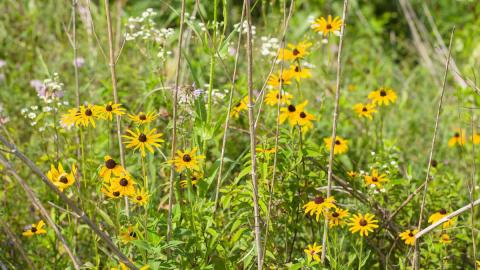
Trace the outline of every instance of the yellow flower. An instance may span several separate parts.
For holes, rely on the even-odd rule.
[[[349,220],[352,221],[348,224],[350,227],[349,231],[350,230],[352,234],[359,232],[361,236],[368,236],[368,232],[373,232],[373,230],[379,226],[376,224],[379,221],[374,219],[375,215],[368,213],[364,215],[360,214],[356,214]]]
[[[280,108],[280,113],[279,120],[281,124],[285,122],[288,119],[291,126],[295,126],[298,122],[298,120],[300,112],[303,112],[305,107],[308,103],[308,101],[307,100],[302,103],[296,106],[297,105],[290,104],[289,106],[282,108]]]
[[[75,183],[75,179],[76,167],[75,165],[72,166],[71,171],[70,173],[65,172],[61,164],[59,162],[57,170],[53,164],[52,163],[50,169],[47,173],[47,178],[61,191],[62,191]]]
[[[111,179],[111,185],[110,189],[116,191],[120,192],[120,195],[125,196],[130,196],[135,194],[135,190],[134,186],[136,183],[132,177],[128,174],[126,173],[118,177],[114,178]]]
[[[386,106],[390,104],[388,103],[392,103],[392,104],[396,101],[397,97],[395,91],[389,88],[385,87],[382,87],[378,89],[370,93],[369,92],[368,98],[373,101],[371,102],[375,105]]]
[[[311,121],[315,120],[315,117],[311,114],[307,112],[303,111],[302,111],[298,113],[297,122],[297,124],[302,128],[300,129],[304,132],[306,132],[310,129],[313,128],[313,124]]]
[[[280,74],[280,72],[277,74],[271,74],[269,78],[268,79],[267,84],[272,87],[279,88],[281,81],[283,86],[292,84],[291,83],[291,80],[293,76],[293,75],[290,70],[283,70],[282,74]]]
[[[388,182],[389,180],[387,179],[385,174],[383,174],[379,175],[377,170],[375,169],[373,169],[371,173],[371,175],[366,175],[364,176],[364,180],[366,185],[374,185],[378,188],[382,188],[382,183],[384,182]]]
[[[266,154],[268,155],[269,154],[275,153],[276,151],[275,147],[274,147],[270,149],[262,149],[264,148],[257,147],[256,150],[257,153]]]
[[[292,95],[284,91],[282,91],[282,93],[281,98],[278,90],[272,90],[268,92],[265,97],[265,102],[266,104],[272,106],[276,106],[279,101],[281,105],[286,104],[290,104],[290,100],[294,97]]]
[[[296,45],[294,44],[288,44],[288,49],[280,49],[278,55],[278,59],[281,60],[296,60],[302,58],[307,55],[308,55],[307,49],[312,46],[311,42],[302,41]]]
[[[141,112],[137,114],[129,114],[128,117],[135,123],[140,125],[145,124],[147,124],[151,122],[159,116],[153,112],[146,113],[142,112]]]
[[[298,81],[300,81],[300,79],[309,78],[312,76],[310,70],[310,69],[303,67],[303,69],[300,65],[296,64],[298,65],[292,65],[290,68],[290,72],[293,78],[294,78]]]
[[[471,141],[472,139],[473,144],[480,144],[480,134],[479,134],[475,132],[473,135]]]
[[[304,251],[307,255],[308,262],[311,262],[312,260],[312,259],[319,263],[320,259],[319,253],[320,255],[322,251],[322,247],[321,245],[317,246],[315,242],[313,245],[311,245],[309,244],[307,249],[304,250]]]
[[[125,172],[123,167],[119,164],[117,164],[115,160],[111,159],[113,158],[108,155],[104,157],[104,165],[101,169],[99,174],[105,181],[109,182],[113,173],[114,176],[119,176],[123,173]]]
[[[347,175],[352,178],[355,178],[358,174],[358,173],[354,171],[351,171],[347,172]]]
[[[104,185],[101,189],[101,192],[108,197],[113,199],[120,198],[121,194],[118,187],[114,188],[111,186]]]
[[[248,96],[246,96],[231,109],[230,116],[234,118],[238,118],[241,111],[246,110],[247,110],[248,100]]]
[[[165,141],[159,137],[161,137],[164,135],[161,133],[156,133],[156,129],[149,130],[145,127],[142,133],[137,127],[136,132],[130,130],[126,130],[129,135],[122,136],[127,139],[127,148],[133,148],[133,150],[140,149],[141,154],[144,158],[146,155],[145,149],[146,147],[152,154],[154,151],[153,147],[160,147],[160,143]]]
[[[180,183],[180,187],[182,188],[186,188],[188,187],[188,183],[190,179],[190,181],[192,188],[196,188],[197,185],[199,180],[202,178],[203,178],[203,173],[196,171],[192,173],[188,180],[181,180]]]
[[[415,236],[418,232],[418,230],[416,229],[412,230],[407,230],[403,232],[399,235],[402,240],[408,245],[409,245],[413,246],[415,242]]]
[[[66,113],[61,116],[61,124],[67,127],[70,127],[74,125],[77,125],[78,119],[79,121],[80,109],[76,108],[71,108],[73,109],[69,109],[67,113]]]
[[[137,227],[129,226],[126,230],[120,233],[120,238],[124,244],[134,240],[137,240],[140,234]]]
[[[99,118],[100,116],[99,112],[96,106],[89,104],[88,105],[82,106],[80,108],[80,112],[77,116],[76,125],[81,125],[85,127],[87,127],[91,124],[94,128],[96,127],[95,120]]]
[[[463,146],[466,142],[466,135],[465,130],[460,128],[457,128],[456,127],[455,132],[448,142],[448,146],[451,147],[458,145],[459,146]]]
[[[132,196],[131,194],[131,199],[136,203],[142,206],[147,204],[150,196],[144,189],[140,189],[142,190],[137,190]]]
[[[179,150],[177,150],[177,152],[176,157],[168,162],[173,163],[177,172],[181,172],[185,170],[186,169],[188,169],[196,171],[200,170],[199,164],[199,160],[201,160],[205,158],[205,156],[201,155],[194,155],[198,148],[194,148],[190,151],[187,151],[183,152]]]
[[[46,230],[42,228],[46,225],[45,224],[43,220],[41,220],[36,224],[31,224],[28,229],[23,232],[22,235],[25,236],[29,237],[35,235],[37,235],[46,234]]]
[[[374,104],[369,104],[371,103],[363,104],[359,103],[354,106],[354,111],[356,112],[359,117],[365,117],[371,120],[372,120],[372,114],[376,112],[378,112],[377,111]]]
[[[334,148],[334,154],[342,154],[348,151],[348,141],[338,136],[336,136]],[[332,138],[324,138],[324,142],[326,150],[329,151],[330,151],[332,140]]]
[[[345,222],[344,219],[349,215],[348,210],[344,210],[340,208],[336,208],[326,213],[326,219],[328,220],[330,229],[331,228],[337,226],[341,226],[346,223]]]
[[[320,33],[321,35],[322,33],[325,38],[329,33],[333,33],[339,35],[342,24],[342,21],[339,16],[335,17],[332,21],[332,16],[328,15],[327,21],[324,17],[319,18],[321,19],[316,19],[312,25],[312,27],[315,31]]]
[[[306,215],[310,214],[310,216],[316,215],[316,220],[318,221],[320,215],[324,215],[328,210],[332,208],[336,208],[335,203],[336,202],[333,196],[327,198],[319,197],[321,196],[314,198],[314,200],[307,203],[303,206]]]
[[[446,210],[442,208],[443,209],[441,209],[433,214],[429,217],[428,222],[432,224],[437,222],[447,215],[448,214]],[[444,229],[452,226],[454,222],[454,219],[450,219],[442,224],[442,226]]]
[[[124,270],[128,270],[127,266],[124,263],[120,262],[120,270]],[[150,267],[148,264],[144,266],[140,268],[138,269],[140,270],[146,270],[150,269]],[[111,268],[111,270],[119,270],[118,268]]]
[[[125,109],[121,107],[121,104],[116,104],[112,102],[110,102],[102,106],[95,106],[98,112],[100,117],[108,120],[112,120],[113,119],[113,115],[121,115],[125,114]]]
[[[441,236],[439,241],[441,242],[439,243],[446,244],[450,244],[452,241],[449,235],[445,233],[444,232]]]

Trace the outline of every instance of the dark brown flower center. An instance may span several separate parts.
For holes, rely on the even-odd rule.
[[[372,182],[378,182],[378,178],[376,177],[372,177]]]
[[[116,163],[113,159],[109,159],[105,162],[105,166],[109,169],[114,169],[117,164]]]
[[[145,121],[147,118],[145,114],[140,114],[139,117],[140,120]]]
[[[191,155],[186,154],[184,156],[183,154],[182,160],[185,162],[189,162],[193,159],[189,156]]]
[[[438,166],[438,162],[436,160],[432,160],[431,162],[431,166],[433,167],[437,167]]]
[[[305,112],[301,112],[299,116],[302,118],[305,118],[307,116]]]
[[[296,66],[295,68],[295,72],[300,72],[301,71],[299,66]]]
[[[137,235],[135,231],[133,231],[129,233],[129,237],[130,236],[134,238],[137,238]]]
[[[31,231],[33,233],[37,232],[37,228],[34,226],[32,226]]]
[[[335,139],[335,144],[338,145],[342,144],[341,143],[341,141],[337,139],[336,141]]]
[[[68,178],[65,176],[61,176],[59,181],[62,183],[66,184],[67,182],[68,184]]]
[[[332,29],[332,25],[331,24],[327,24],[326,27],[327,30],[331,30]]]
[[[141,133],[138,138],[139,141],[143,143],[147,141],[147,136],[145,134]]]
[[[141,201],[142,201],[143,197],[142,196],[138,196],[137,195],[136,200]]]
[[[117,197],[121,194],[120,193],[119,191],[115,191],[111,194],[115,197]]]
[[[440,209],[442,210],[439,210],[439,213],[443,215],[444,215],[448,212],[444,209]]]
[[[332,216],[336,218],[339,217],[340,214],[336,212],[334,212],[333,211]]]
[[[387,94],[385,90],[381,90],[380,92],[380,96],[383,97],[387,96]]]
[[[85,115],[88,116],[92,116],[93,113],[91,109],[86,109],[85,111]]]
[[[414,235],[411,231],[408,235],[409,237],[413,237]]]
[[[234,106],[236,107],[240,107],[241,103],[238,103]]]
[[[459,138],[460,136],[460,135],[457,131],[454,135],[455,138]]]
[[[120,185],[125,187],[126,186],[130,183],[129,182],[126,178],[122,178],[119,183]]]
[[[105,110],[109,112],[113,111],[113,107],[111,105],[107,105],[105,109],[107,109]]]
[[[316,197],[314,200],[315,204],[321,204],[325,201],[324,198],[320,197]]]
[[[364,219],[362,219],[359,221],[359,225],[364,227],[365,226],[369,223]]]
[[[362,111],[365,112],[369,111],[368,110],[367,107],[363,107]]]
[[[297,55],[300,54],[300,52],[296,47],[292,52],[295,57]]]
[[[289,105],[288,107],[288,111],[291,112],[295,112],[296,110],[295,106],[293,105]]]

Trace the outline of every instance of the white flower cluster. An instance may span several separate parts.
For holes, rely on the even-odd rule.
[[[247,34],[248,30],[248,22],[246,21],[244,21],[242,25],[239,23],[235,24],[234,27],[235,31],[240,32],[240,30],[243,34]],[[253,25],[251,26],[252,36],[255,36],[256,32],[256,27]]]
[[[274,56],[278,53],[279,47],[279,40],[276,38],[270,38],[263,36],[261,38],[262,45],[261,46],[261,54],[264,56]]]
[[[40,125],[39,130],[41,132],[45,131],[49,127],[53,126],[53,122],[51,121],[51,117],[45,117],[45,114],[52,112],[58,112],[58,108],[64,106],[70,106],[68,101],[58,102],[41,107],[37,105],[33,105],[29,107],[22,108],[20,112],[23,117],[28,120],[31,126],[35,126]]]
[[[149,8],[143,12],[141,16],[137,17],[130,17],[126,25],[127,31],[125,37],[127,41],[138,40],[150,40],[162,44],[170,37],[174,34],[174,30],[171,28],[167,28],[157,29],[156,24],[153,19],[157,14],[153,9]]]

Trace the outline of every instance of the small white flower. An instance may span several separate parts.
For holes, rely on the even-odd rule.
[[[373,150],[371,153],[372,156],[376,155],[376,154]]]
[[[36,118],[36,114],[34,112],[30,112],[27,116],[28,118],[32,119]]]

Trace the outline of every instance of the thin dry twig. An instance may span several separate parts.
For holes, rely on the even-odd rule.
[[[185,0],[182,0],[181,14],[180,19],[180,28],[178,44],[178,56],[177,60],[175,81],[173,103],[173,123],[172,134],[171,157],[172,161],[175,157],[176,148],[176,144],[177,136],[176,138],[177,124],[177,111],[178,91],[180,75],[181,60],[182,54],[182,48],[184,25],[184,19],[186,6]],[[173,161],[170,168],[169,189],[169,200],[168,211],[167,234],[167,242],[171,240],[172,226],[172,215],[173,199],[173,195],[175,172],[175,167]]]
[[[426,201],[426,196],[428,188],[428,183],[430,179],[430,175],[431,165],[433,157],[433,153],[435,149],[435,145],[437,134],[440,117],[441,113],[448,74],[451,54],[451,50],[455,31],[455,27],[453,27],[450,38],[449,48],[445,66],[445,70],[441,92],[441,94],[436,115],[434,131],[428,160],[426,176],[419,216],[418,229],[419,231],[422,225],[423,215],[424,210]],[[419,249],[418,240],[415,243],[415,249],[413,263],[413,268],[418,270],[419,264]]]
[[[332,133],[331,137],[332,139],[330,147],[329,164],[327,176],[327,198],[331,196],[332,176],[333,168],[333,164],[334,150],[336,138],[337,126],[339,111],[340,84],[341,74],[341,54],[342,50],[345,31],[347,10],[348,8],[348,0],[344,0],[342,19],[342,25],[340,34],[340,38],[337,58],[336,85],[335,98],[332,129]],[[328,220],[325,220],[324,227],[324,231],[322,241],[322,249],[321,260],[324,264],[327,250],[327,246],[328,226]]]
[[[70,209],[78,215],[82,221],[89,226],[91,230],[103,240],[108,248],[126,265],[131,269],[137,270],[138,269],[120,250],[113,242],[110,237],[99,228],[87,215],[84,211],[80,208],[62,192],[55,186],[35,164],[35,163],[26,156],[20,151],[18,150],[16,145],[7,141],[7,139],[0,134],[0,140],[6,147],[10,149],[12,154],[14,155],[27,165],[35,174],[39,176],[43,183],[45,183],[61,200],[67,204]]]
[[[58,238],[62,243],[65,250],[72,262],[75,269],[80,269],[80,265],[82,265],[79,259],[74,255],[62,233],[60,231],[58,227],[55,223],[50,216],[48,212],[35,194],[34,192],[24,179],[20,176],[0,152],[0,162],[7,170],[18,182],[24,190],[32,204],[40,211],[40,213],[47,223],[54,231]]]
[[[260,219],[260,212],[258,200],[258,187],[256,171],[256,128],[254,122],[254,105],[253,100],[254,96],[253,89],[253,69],[252,46],[252,27],[251,5],[250,0],[245,0],[244,5],[246,6],[247,24],[248,28],[247,35],[247,64],[248,98],[248,116],[249,120],[250,142],[251,168],[251,174],[253,193],[254,217],[254,229],[257,258],[257,269],[262,270],[262,251],[261,242]]]
[[[472,251],[473,258],[476,258],[477,251],[476,246],[475,220],[475,211],[474,207],[475,190],[476,182],[475,178],[476,170],[475,144],[473,142],[472,147],[472,162],[471,167],[472,169],[470,181],[467,185],[468,186],[469,198],[471,205],[470,221],[471,229]],[[471,140],[474,141],[475,132],[474,123],[474,113],[472,110],[471,115],[470,127],[472,135],[471,136]],[[477,270],[479,266],[475,265],[475,269]]]

